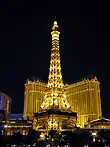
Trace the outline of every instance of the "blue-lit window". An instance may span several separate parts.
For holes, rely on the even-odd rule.
[[[2,96],[0,96],[0,105],[2,102]]]

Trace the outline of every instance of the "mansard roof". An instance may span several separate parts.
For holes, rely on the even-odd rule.
[[[99,123],[110,123],[110,119],[105,118],[101,118],[101,119],[94,120],[90,122],[90,124]]]

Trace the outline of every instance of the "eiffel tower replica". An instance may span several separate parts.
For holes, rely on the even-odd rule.
[[[36,113],[33,121],[33,128],[38,131],[45,131],[56,130],[60,132],[64,130],[67,130],[73,128],[74,124],[75,125],[77,117],[77,115],[76,113],[71,111],[71,109],[70,105],[67,100],[64,89],[64,87],[61,70],[60,59],[59,39],[60,31],[59,33],[59,28],[57,22],[58,21],[54,21],[51,34],[52,36],[52,43],[51,56],[49,74],[47,88],[46,87],[44,99],[41,105],[41,109],[40,112]]]

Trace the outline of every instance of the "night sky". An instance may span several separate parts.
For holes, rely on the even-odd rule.
[[[53,21],[55,16],[56,16],[58,22],[60,27],[59,28],[61,33],[60,38],[61,60],[62,67],[63,77],[65,83],[73,83],[80,80],[86,76],[96,76],[101,83],[101,98],[103,111],[103,115],[109,118],[110,116],[110,70],[109,66],[110,62],[110,56],[109,52],[110,48],[110,19],[109,4],[105,3],[90,1],[83,1],[79,0],[73,1],[40,1],[34,0],[30,1],[26,0],[10,1],[2,0],[4,1],[0,1],[0,91],[5,93],[9,95],[12,99],[12,112],[23,112],[24,94],[24,85],[27,78],[34,76],[39,79],[43,81],[47,81],[49,65],[51,45],[51,36],[50,34]]]

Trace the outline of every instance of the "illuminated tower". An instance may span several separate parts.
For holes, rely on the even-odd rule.
[[[76,113],[70,111],[70,105],[67,100],[64,90],[64,86],[62,77],[60,61],[60,57],[59,42],[59,37],[60,31],[59,33],[57,21],[54,21],[51,34],[52,36],[52,43],[51,56],[49,74],[47,88],[46,87],[44,99],[42,105],[41,103],[41,108],[40,112],[35,114],[35,118],[33,122],[34,129],[39,130],[43,130],[41,131],[47,130],[47,131],[52,129],[53,130],[58,130],[60,131],[64,129],[68,129],[73,127],[76,122]]]
[[[47,87],[47,92],[45,96],[45,98],[41,106],[42,111],[43,110],[52,109],[69,110],[70,108],[70,106],[68,102],[67,101],[66,96],[63,89],[64,86],[62,77],[60,61],[60,57],[59,44],[59,36],[60,32],[58,30],[58,26],[56,21],[54,21],[54,25],[53,25],[51,34],[52,36],[52,46],[51,53],[50,68]]]

